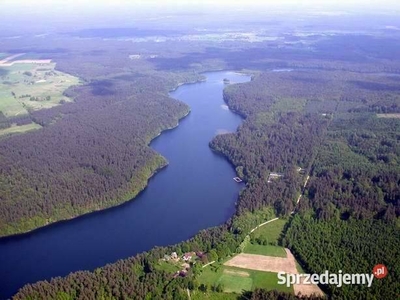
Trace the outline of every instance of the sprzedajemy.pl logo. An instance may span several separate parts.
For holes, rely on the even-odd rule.
[[[363,274],[354,274],[344,273],[340,270],[336,273],[331,273],[327,270],[321,274],[290,274],[283,272],[278,272],[278,284],[286,284],[287,287],[289,287],[293,284],[316,284],[314,285],[323,284],[335,285],[338,287],[345,285],[366,285],[369,287],[371,287],[374,277],[380,279],[386,277],[388,273],[386,266],[382,264],[377,264],[373,269],[372,274],[365,273]]]

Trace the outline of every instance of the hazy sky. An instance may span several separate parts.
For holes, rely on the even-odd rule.
[[[253,0],[173,0],[103,0],[0,0],[4,4],[21,7],[33,5],[37,6],[44,5],[58,6],[62,5],[73,6],[84,6],[88,7],[92,6],[146,6],[151,5],[179,7],[188,6],[224,6],[228,7],[237,6],[271,6],[289,6],[334,7],[355,7],[357,6],[361,8],[374,6],[388,9],[400,6],[398,0],[337,0],[263,0],[261,1]]]

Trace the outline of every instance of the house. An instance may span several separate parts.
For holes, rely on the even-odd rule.
[[[199,251],[195,253],[197,257],[202,258],[204,254],[203,252]]]
[[[171,259],[178,259],[178,256],[176,252],[172,252],[171,255]]]
[[[183,260],[186,261],[190,261],[192,258],[192,253],[185,253],[182,257]]]

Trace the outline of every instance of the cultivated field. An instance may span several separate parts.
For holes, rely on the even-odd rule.
[[[228,261],[223,265],[227,266],[245,269],[247,273],[249,270],[255,270],[274,274],[274,278],[269,279],[277,285],[278,278],[276,273],[281,272],[292,274],[299,274],[296,261],[293,255],[289,249],[285,249],[286,253],[286,257],[276,257],[261,255],[242,253],[237,255]],[[305,285],[301,284],[297,285],[293,285],[294,293],[296,294],[300,292],[304,295],[310,295],[314,293],[320,295],[324,295],[317,285]]]
[[[242,253],[237,255],[224,264],[227,266],[237,267],[247,269],[263,271],[274,272],[276,273],[281,272],[296,274],[297,271],[294,259],[284,258],[280,257],[276,257],[261,255]]]
[[[2,56],[0,62],[0,110],[7,118],[25,115],[30,111],[50,108],[73,100],[63,95],[64,91],[70,86],[79,84],[79,79],[75,77],[55,70],[56,63],[51,63],[51,60],[36,60],[27,58],[23,60],[13,60],[24,54],[18,54],[6,57]],[[31,123],[31,124],[20,126],[15,126],[15,124],[11,127],[6,129],[0,130],[0,135],[5,135],[13,133],[22,132],[40,128],[37,124]]]
[[[231,293],[240,294],[244,291],[250,291],[256,288],[263,288],[269,290],[275,289],[281,291],[294,293],[293,287],[286,287],[286,285],[278,285],[277,273],[259,271],[255,270],[238,268],[226,266],[224,265],[214,264],[203,269],[202,273],[199,277],[199,283],[208,286],[207,290],[216,286],[221,285],[225,293]]]
[[[0,110],[8,117],[16,116],[27,113],[29,109],[35,110],[49,108],[60,104],[61,99],[66,102],[72,101],[67,97],[63,96],[63,93],[69,86],[79,84],[79,79],[73,76],[54,70],[55,63],[21,63],[6,67],[0,66],[1,73],[0,82]]]

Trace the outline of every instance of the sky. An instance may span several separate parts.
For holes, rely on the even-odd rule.
[[[8,5],[20,8],[33,5],[36,6],[61,6],[87,7],[100,6],[104,7],[127,6],[149,6],[151,5],[159,7],[165,6],[172,7],[186,7],[195,6],[199,7],[210,6],[238,7],[261,6],[281,6],[297,7],[301,6],[312,7],[334,7],[338,8],[347,7],[357,7],[361,8],[368,7],[391,8],[396,7],[400,7],[399,0],[322,0],[242,0],[159,0],[76,0],[1,0],[2,5]]]
[[[400,16],[400,0],[261,0],[135,0],[0,0],[0,18],[3,22],[0,33],[13,31],[15,27],[31,29],[48,25],[50,31],[60,25],[65,29],[95,23],[109,26],[130,25],[126,22],[144,21],[153,18],[174,15],[207,15],[211,17],[215,15],[233,16],[240,14],[250,16],[254,15],[262,16],[267,14],[271,15],[283,13],[298,18],[301,13],[331,16],[351,13],[353,15],[368,13],[390,15],[395,17]]]

